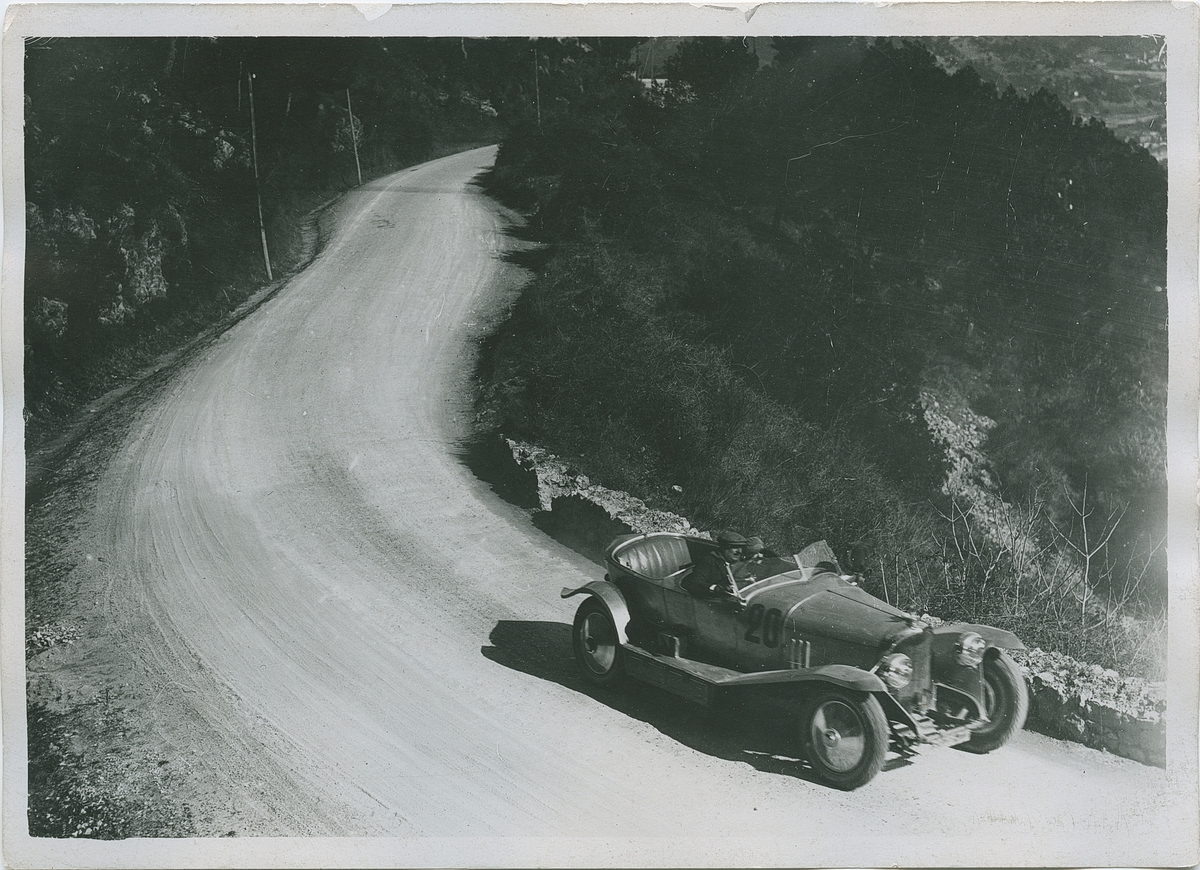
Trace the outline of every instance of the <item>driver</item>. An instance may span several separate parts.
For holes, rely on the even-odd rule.
[[[749,541],[743,536],[735,532],[724,530],[717,533],[716,540],[718,548],[701,559],[692,573],[681,582],[682,587],[696,596],[710,598],[732,595],[737,587],[734,581],[737,574],[745,574],[743,556]]]

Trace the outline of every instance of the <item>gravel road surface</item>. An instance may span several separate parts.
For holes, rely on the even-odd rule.
[[[92,587],[112,645],[132,663],[105,676],[125,699],[138,698],[160,753],[188,770],[184,795],[208,835],[413,838],[396,854],[409,863],[754,864],[1169,864],[1186,818],[1175,774],[1028,733],[990,757],[935,749],[848,795],[812,783],[778,725],[737,710],[709,714],[646,687],[608,694],[584,687],[570,658],[569,624],[578,601],[560,601],[559,588],[599,577],[603,571],[549,538],[466,467],[462,444],[470,429],[469,381],[475,342],[511,302],[523,275],[500,258],[511,216],[468,182],[495,157],[483,148],[430,163],[365,185],[339,202],[333,233],[320,257],[273,298],[190,361],[141,415],[103,478],[87,525],[99,564]]]

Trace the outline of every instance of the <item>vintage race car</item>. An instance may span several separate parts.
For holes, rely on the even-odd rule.
[[[818,542],[794,557],[770,557],[748,564],[749,577],[702,592],[687,580],[714,563],[717,545],[705,539],[670,532],[618,537],[606,550],[607,577],[561,593],[563,598],[586,594],[573,623],[574,652],[585,678],[598,686],[612,686],[628,675],[704,705],[713,705],[724,692],[750,690],[798,717],[799,747],[819,779],[836,788],[854,789],[870,781],[882,767],[889,748],[909,756],[922,744],[953,745],[981,754],[1000,748],[1024,723],[1029,701],[1022,674],[1004,650],[1024,648],[1011,632],[979,624],[930,625],[868,594],[856,584],[856,574],[845,574],[826,542]]]

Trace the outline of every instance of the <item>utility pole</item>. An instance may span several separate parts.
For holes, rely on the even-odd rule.
[[[537,119],[540,134],[542,130],[542,124],[540,106],[540,91],[537,48],[535,44],[534,49],[535,96]]]
[[[357,138],[355,129],[354,118],[351,106],[350,89],[346,88],[347,106],[349,115],[350,133],[356,165],[358,181],[360,187],[362,184],[362,179],[361,168],[357,146]]]
[[[248,90],[252,132],[252,152],[261,240],[266,271],[269,282],[273,281],[273,277],[269,255],[263,211],[261,188],[257,155],[257,142],[255,110],[253,92],[253,80],[255,76],[252,72],[247,72]]]

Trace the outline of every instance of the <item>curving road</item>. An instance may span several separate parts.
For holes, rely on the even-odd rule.
[[[188,365],[134,426],[132,437],[102,481],[98,502],[109,581],[103,602],[117,643],[135,652],[139,684],[162,745],[187,763],[197,821],[220,834],[424,837],[430,864],[455,860],[438,845],[478,837],[501,846],[473,862],[537,863],[561,837],[600,838],[572,843],[573,864],[893,864],[1167,864],[1182,821],[1172,806],[1178,783],[1166,772],[1028,734],[991,757],[935,750],[851,795],[810,783],[776,729],[741,711],[710,715],[645,688],[607,696],[584,688],[572,669],[568,626],[576,603],[558,599],[559,587],[595,578],[600,570],[547,537],[466,468],[460,444],[470,422],[467,389],[473,343],[511,300],[521,275],[502,261],[507,214],[468,183],[495,155],[489,148],[446,158],[366,185],[341,201],[334,234],[317,262]]]

